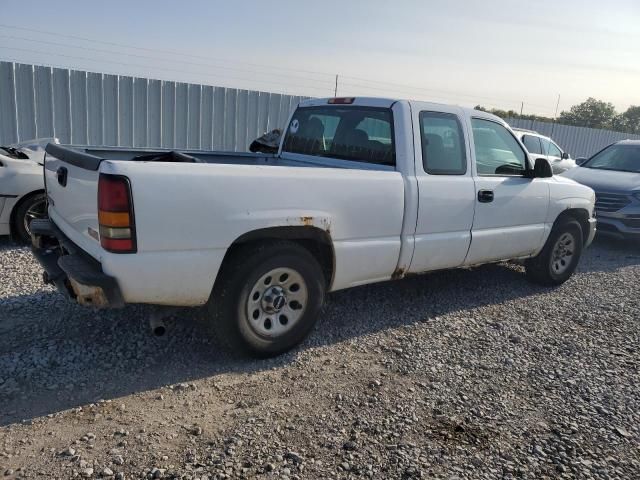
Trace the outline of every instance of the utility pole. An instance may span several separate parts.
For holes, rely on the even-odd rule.
[[[558,111],[559,107],[560,97],[560,93],[558,96],[555,112],[554,117],[554,119],[557,118]]]
[[[553,134],[555,129],[555,125],[557,121],[557,117],[559,106],[560,99],[560,95],[559,93],[558,97],[552,125],[551,137],[553,137]]]
[[[523,108],[524,102],[521,102],[520,117],[522,117],[523,112]]]
[[[336,74],[335,78],[335,82],[334,97],[337,97],[338,85],[338,74]]]

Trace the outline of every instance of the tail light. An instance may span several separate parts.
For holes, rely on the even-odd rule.
[[[100,239],[101,246],[106,250],[115,253],[135,253],[137,250],[135,228],[135,223],[131,191],[129,179],[123,176],[104,174],[100,174],[98,184],[98,212]]]

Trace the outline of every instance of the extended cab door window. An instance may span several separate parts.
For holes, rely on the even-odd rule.
[[[493,121],[473,117],[472,122],[477,171],[478,175],[515,175],[520,176],[524,174],[527,165],[526,154],[509,130],[502,125]]]
[[[467,164],[464,145],[464,139],[461,125],[456,115],[447,113],[422,111],[420,115],[420,126],[423,164],[425,172],[432,175],[465,175],[467,168]]]
[[[283,148],[284,152],[340,159],[395,167],[395,152],[393,128],[393,116],[391,110],[387,108],[365,107],[352,106],[348,107],[323,106],[321,107],[303,107],[297,109],[287,129]]]

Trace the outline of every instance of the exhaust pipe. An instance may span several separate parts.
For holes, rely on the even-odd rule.
[[[177,311],[178,309],[174,307],[157,307],[152,310],[149,314],[149,325],[152,335],[159,337],[163,336],[167,333],[169,326],[172,322],[168,324],[165,320]]]
[[[167,328],[163,318],[157,315],[152,314],[149,320],[149,324],[151,331],[154,336],[160,337],[165,335]]]

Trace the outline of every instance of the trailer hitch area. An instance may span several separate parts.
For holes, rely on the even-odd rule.
[[[109,302],[102,288],[94,286],[89,286],[82,284],[71,278],[69,278],[69,282],[76,297],[76,302],[81,305],[87,306],[91,306],[99,308],[103,308],[108,306]]]

